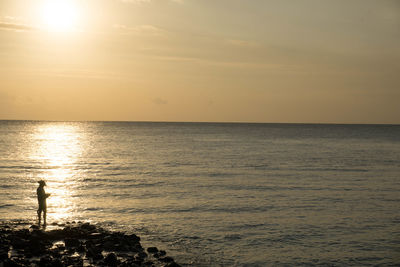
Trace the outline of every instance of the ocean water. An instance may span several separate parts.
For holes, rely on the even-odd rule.
[[[35,221],[37,205],[36,194],[37,181],[44,178],[47,182],[46,192],[51,193],[48,203],[48,223],[77,220],[88,221],[110,228],[140,234],[144,244],[155,245],[164,250],[185,266],[400,266],[400,125],[344,125],[189,123],[107,122],[66,122],[0,121],[0,221],[21,220]]]

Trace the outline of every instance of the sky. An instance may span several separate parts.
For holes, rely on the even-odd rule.
[[[165,121],[299,123],[359,123],[400,124],[400,1],[396,0],[0,0],[0,119],[36,120]]]

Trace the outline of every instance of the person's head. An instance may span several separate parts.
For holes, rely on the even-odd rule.
[[[38,182],[41,187],[46,186],[46,182],[43,180],[42,180],[38,181]]]

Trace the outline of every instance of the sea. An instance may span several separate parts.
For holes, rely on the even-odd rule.
[[[47,181],[46,192],[52,194],[48,199],[48,224],[76,221],[90,222],[112,230],[137,233],[142,239],[142,243],[162,248],[182,266],[400,266],[400,125],[279,124],[136,122],[62,122],[40,121],[0,121],[0,222],[25,221],[35,223],[37,206],[36,191],[39,179]]]

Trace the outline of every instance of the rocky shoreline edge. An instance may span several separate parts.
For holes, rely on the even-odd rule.
[[[152,266],[179,267],[172,257],[166,255],[166,252],[155,247],[143,248],[140,242],[140,237],[134,234],[129,234],[107,230],[99,226],[85,222],[70,222],[63,224],[52,223],[47,229],[41,229],[35,225],[10,223],[4,223],[0,224],[0,267],[36,266],[43,267],[52,266],[56,267],[73,266]]]

